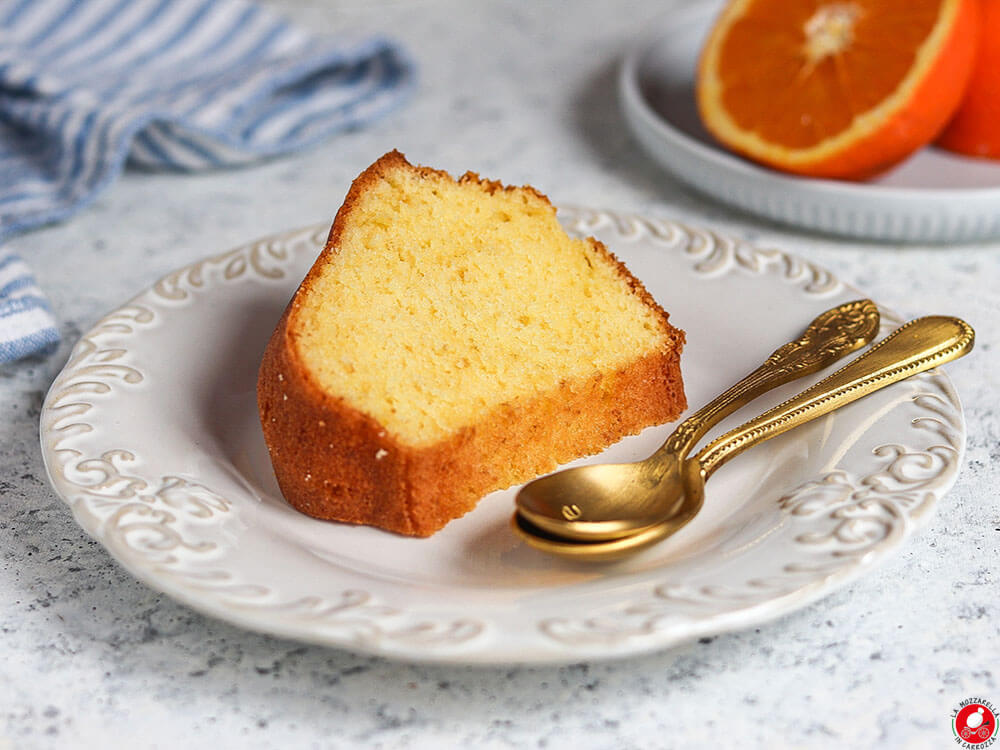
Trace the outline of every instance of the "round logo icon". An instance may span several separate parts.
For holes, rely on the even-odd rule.
[[[996,710],[990,702],[977,698],[973,698],[962,701],[952,715],[952,727],[955,734],[955,741],[959,743],[964,747],[975,748],[987,748],[996,741],[998,734],[997,723],[998,719]]]

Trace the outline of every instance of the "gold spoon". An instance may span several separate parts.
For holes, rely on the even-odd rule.
[[[680,476],[681,469],[691,450],[714,425],[767,391],[822,369],[873,340],[879,329],[879,315],[876,305],[869,300],[859,300],[840,305],[823,313],[812,322],[801,337],[780,347],[759,367],[681,423],[654,454],[638,463],[595,465],[564,470],[529,482],[518,493],[516,502],[521,518],[537,529],[556,536],[588,542],[616,538],[658,523],[670,515],[684,498]]]
[[[963,321],[953,317],[931,316],[911,321],[841,369],[794,397],[714,440],[694,457],[685,461],[679,473],[668,478],[676,485],[663,490],[680,498],[658,522],[625,536],[607,540],[586,542],[553,534],[537,526],[517,512],[512,520],[515,531],[530,545],[547,552],[579,560],[611,560],[631,554],[676,532],[697,514],[703,503],[705,481],[724,463],[750,447],[826,414],[896,382],[963,356],[973,349],[975,331]],[[621,515],[630,513],[631,501],[628,495],[631,486],[626,480],[616,495],[611,493],[615,485],[605,484],[608,501],[617,503]],[[607,507],[608,517],[613,517],[614,507]]]

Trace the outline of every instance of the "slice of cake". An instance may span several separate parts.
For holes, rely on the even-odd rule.
[[[527,480],[572,459],[596,452],[644,427],[675,419],[686,406],[678,361],[684,337],[644,288],[599,241],[571,239],[558,224],[554,207],[535,189],[506,187],[469,173],[456,181],[444,172],[410,165],[399,152],[390,152],[364,171],[354,182],[334,222],[326,246],[290,302],[266,349],[259,375],[258,398],[262,426],[280,488],[293,507],[318,518],[374,525],[408,535],[427,536],[472,509],[485,493]]]

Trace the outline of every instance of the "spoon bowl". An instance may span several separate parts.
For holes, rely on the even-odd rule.
[[[685,497],[681,473],[684,460],[679,454],[670,454],[657,461],[643,461],[635,463],[609,464],[576,467],[542,477],[527,484],[518,495],[519,517],[533,528],[557,538],[568,537],[584,542],[610,540],[636,532],[678,512]],[[587,498],[587,519],[581,522],[584,511],[579,502],[581,498]],[[559,515],[555,517],[547,509],[559,507]],[[623,507],[622,498],[626,498],[627,507]],[[532,512],[540,507],[543,512]]]
[[[605,562],[623,559],[670,536],[678,531],[695,517],[702,507],[704,499],[705,476],[697,459],[692,458],[678,466],[670,489],[677,497],[669,515],[658,522],[631,532],[589,541],[582,541],[563,537],[533,523],[518,512],[513,515],[511,523],[515,533],[530,545],[549,553],[573,560]],[[633,464],[611,465],[629,467]]]

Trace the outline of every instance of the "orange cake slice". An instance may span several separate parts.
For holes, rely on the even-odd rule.
[[[684,338],[641,284],[599,241],[574,239],[563,231],[547,198],[530,187],[506,187],[469,173],[457,181],[441,171],[411,165],[395,150],[379,159],[355,180],[335,220],[326,246],[293,297],[268,344],[259,373],[258,398],[261,422],[280,489],[293,507],[318,518],[373,525],[408,535],[427,536],[472,509],[485,493],[527,480],[572,459],[596,452],[644,427],[676,419],[686,405],[678,361]]]

